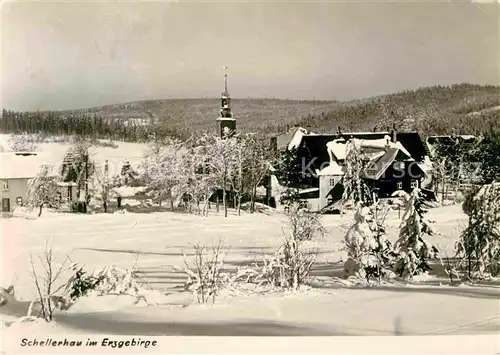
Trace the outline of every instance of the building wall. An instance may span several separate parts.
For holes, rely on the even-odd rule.
[[[21,200],[21,203],[24,204],[26,200],[27,196],[28,182],[32,179],[28,178],[22,178],[20,179],[4,179],[0,180],[0,209],[2,209],[2,212],[12,212],[16,207],[20,206],[17,201],[20,196]],[[71,189],[68,189],[68,186],[59,186],[59,191],[61,194],[62,201],[71,200],[76,200],[76,186],[71,186]],[[3,211],[3,199],[5,198],[9,199],[9,211]],[[7,181],[8,185],[8,189],[4,191],[4,181]]]
[[[14,208],[18,206],[17,202],[17,198],[21,197],[23,204],[26,199],[27,186],[30,179],[26,178],[20,179],[4,179],[0,181],[0,200],[4,201],[2,200],[8,197],[10,206],[10,211],[1,211],[4,212],[12,212]],[[4,191],[4,181],[8,182],[8,189]],[[0,209],[3,205],[3,201],[0,207]]]
[[[318,206],[320,210],[328,205],[328,194],[336,184],[342,180],[342,175],[321,175],[319,178],[319,197]]]

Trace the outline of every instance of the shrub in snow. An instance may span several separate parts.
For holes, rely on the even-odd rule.
[[[184,258],[185,268],[180,268],[176,267],[176,269],[185,273],[188,278],[185,285],[188,290],[192,291],[199,303],[206,303],[211,300],[214,304],[217,296],[220,290],[224,285],[221,270],[224,260],[224,250],[222,242],[220,240],[218,245],[213,248],[210,256],[205,245],[198,244],[194,245],[195,260],[193,266],[188,263],[185,253]]]
[[[77,263],[72,263],[72,270],[74,271],[74,275],[69,279],[66,287],[69,294],[70,299],[74,301],[75,300],[80,297],[86,296],[89,292],[95,290],[99,284],[103,281],[103,277],[99,275],[94,275],[88,274],[83,270],[84,266],[80,265]]]
[[[315,253],[306,253],[301,250],[301,245],[303,241],[310,240],[314,237],[323,237],[325,231],[318,216],[313,214],[302,208],[297,204],[292,204],[287,212],[288,222],[290,233],[285,235],[285,241],[272,256],[266,256],[260,269],[258,265],[256,270],[247,268],[243,274],[262,285],[297,290],[304,282],[308,276],[313,265],[316,257]]]
[[[141,296],[145,289],[143,284],[138,277],[137,270],[133,267],[124,269],[113,266],[107,266],[94,274],[95,277],[101,281],[96,286],[93,293],[99,295],[116,294],[125,294],[135,296]]]
[[[192,265],[187,261],[187,257],[184,253],[184,267],[174,267],[177,271],[181,271],[187,275],[187,279],[185,283],[185,288],[193,293],[198,303],[207,303],[211,300],[214,304],[217,296],[225,284],[224,279],[227,275],[221,272],[226,252],[221,241],[213,248],[210,255],[206,246],[199,243],[193,246],[195,260]]]
[[[87,296],[128,295],[136,298],[136,303],[142,299],[148,304],[159,304],[158,300],[161,295],[157,292],[150,289],[145,283],[141,281],[135,266],[128,268],[121,268],[114,266],[107,266],[90,274],[86,273],[81,265],[74,263],[72,268],[75,273],[70,279],[67,284],[67,289],[70,293],[71,301],[76,302],[79,298]]]
[[[468,277],[471,279],[476,275],[480,277],[491,276],[498,276],[500,273],[500,183],[492,183],[494,184],[485,185],[473,195],[468,198],[464,204],[464,209],[468,216],[468,226],[463,232],[456,246],[457,255],[464,260]]]
[[[286,236],[285,241],[272,256],[266,256],[264,263],[256,280],[261,280],[260,284],[266,284],[270,286],[288,289],[297,289],[302,285],[309,274],[312,266],[315,260],[315,254],[306,254],[300,250],[300,240],[296,239],[292,236]]]
[[[395,271],[398,276],[409,279],[418,274],[431,270],[428,262],[430,258],[437,257],[438,252],[436,248],[425,240],[424,237],[435,235],[429,223],[425,218],[426,208],[428,208],[419,188],[415,188],[407,199],[405,210],[400,227],[399,237],[395,243],[394,247],[396,255]]]
[[[293,239],[300,241],[310,240],[318,237],[322,238],[325,234],[325,230],[321,222],[320,215],[311,212],[307,209],[302,207],[298,204],[293,204],[287,209],[286,215]]]

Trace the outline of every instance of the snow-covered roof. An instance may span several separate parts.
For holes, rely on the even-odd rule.
[[[365,154],[370,156],[370,159],[374,159],[380,157],[383,153],[385,149],[390,148],[397,149],[404,153],[411,160],[411,155],[403,145],[399,142],[392,142],[389,136],[387,135],[382,139],[372,139],[368,140],[352,139],[355,145],[361,148],[371,148],[380,149],[380,152],[365,152]],[[346,142],[343,138],[339,138],[327,143],[327,148],[330,156],[330,160],[333,161],[333,157],[337,160],[345,160],[346,154]]]
[[[338,160],[344,160],[346,155],[345,153],[346,149],[346,141],[342,138],[338,139],[336,139],[326,144],[328,151],[330,155],[330,160],[333,161],[333,157],[334,157]]]
[[[404,153],[410,160],[412,157],[411,155],[407,150],[399,141],[395,142],[392,142],[390,136],[386,135],[383,139],[367,140],[363,140],[361,144],[362,147],[368,147],[384,149],[385,148],[392,148],[397,149]]]
[[[288,146],[288,150],[292,150],[298,148],[300,145],[304,136],[308,134],[306,129],[299,127],[296,131],[289,143]]]
[[[310,188],[301,189],[297,192],[300,194],[303,194],[319,191],[319,188],[315,187]]]
[[[316,172],[318,176],[334,175],[335,176],[344,175],[344,172],[341,166],[336,163],[337,162],[332,161],[329,165],[323,169]]]
[[[47,153],[32,153],[10,152],[2,152],[0,155],[0,179],[13,179],[34,178],[38,173],[43,164],[48,164],[54,165],[61,162],[56,162],[53,156]],[[56,174],[55,170],[53,173]]]

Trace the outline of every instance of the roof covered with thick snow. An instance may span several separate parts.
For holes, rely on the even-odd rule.
[[[2,152],[0,155],[0,179],[19,179],[34,178],[38,173],[43,164],[48,164],[55,165],[54,157],[50,154],[46,153],[32,153],[10,152]]]
[[[372,159],[379,157],[384,154],[384,151],[392,148],[400,151],[409,159],[413,158],[407,150],[400,142],[391,142],[390,137],[386,136],[382,139],[365,140],[359,139],[354,139],[353,142],[362,149],[364,154],[368,156]],[[340,161],[345,160],[346,154],[346,140],[342,139],[336,139],[327,143],[326,145],[331,161],[335,160]]]

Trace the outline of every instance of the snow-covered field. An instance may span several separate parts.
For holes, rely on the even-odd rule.
[[[112,176],[119,173],[124,161],[128,160],[132,166],[136,166],[141,163],[146,148],[145,144],[138,143],[118,142],[113,142],[117,147],[103,146],[94,146],[90,148],[91,159],[101,166],[104,166],[105,161],[108,160],[109,171]],[[71,141],[65,142],[52,142],[50,138],[42,143],[35,143],[37,152],[46,153],[50,153],[52,160],[48,163],[57,164],[61,163],[68,150],[72,145]],[[0,134],[0,150],[5,152],[10,150],[10,145],[11,135]]]
[[[494,284],[475,286],[447,286],[448,279],[437,263],[433,272],[411,286],[391,285],[368,287],[347,287],[341,280],[344,256],[341,242],[352,216],[323,215],[323,222],[327,232],[323,240],[307,242],[306,247],[319,252],[310,279],[311,288],[292,293],[244,294],[222,293],[214,305],[197,305],[191,293],[184,290],[185,275],[174,270],[174,266],[184,266],[184,252],[189,259],[193,257],[192,245],[199,242],[211,246],[222,240],[228,250],[224,268],[231,269],[262,260],[263,255],[273,253],[282,241],[285,217],[274,209],[252,215],[244,212],[238,217],[232,209],[228,218],[212,209],[207,217],[171,212],[98,214],[84,215],[44,212],[40,218],[29,219],[17,217],[0,219],[0,232],[2,240],[2,264],[0,287],[14,284],[16,300],[0,307],[5,326],[4,337],[37,332],[73,333],[78,334],[98,333],[129,335],[360,335],[491,334],[500,331],[499,306],[500,289]],[[43,321],[29,325],[10,323],[26,313],[29,302],[37,296],[31,277],[29,257],[43,254],[46,239],[51,242],[57,261],[63,261],[68,254],[71,259],[85,265],[88,272],[111,264],[126,268],[135,265],[142,280],[155,290],[155,300],[149,305],[127,296],[107,296],[83,299],[67,311],[59,313],[50,325]],[[465,227],[467,220],[459,205],[434,208],[427,214],[440,234],[433,241],[445,256],[451,256],[460,230]],[[99,159],[122,161],[141,157],[145,146],[121,143],[119,149],[97,147]],[[393,240],[397,237],[399,221],[398,213],[393,211],[388,218],[388,237]],[[40,144],[43,150],[65,152],[68,146],[55,143]]]
[[[280,213],[231,215],[227,218],[212,211],[208,218],[171,212],[142,214],[126,213],[86,215],[47,214],[38,219],[11,218],[0,220],[3,243],[3,258],[2,285],[15,284],[16,297],[21,301],[33,300],[35,294],[29,267],[29,254],[42,254],[47,237],[52,241],[57,258],[61,261],[68,255],[91,270],[110,265],[129,267],[135,263],[142,279],[153,288],[164,294],[155,306],[133,305],[133,300],[124,296],[119,300],[112,296],[85,302],[57,317],[53,329],[81,333],[89,332],[94,333],[188,335],[328,335],[358,335],[475,333],[498,331],[498,301],[500,290],[494,287],[462,287],[434,286],[440,282],[447,283],[445,275],[429,275],[419,284],[411,286],[389,286],[358,289],[343,287],[338,279],[342,274],[342,266],[339,262],[346,255],[340,250],[343,233],[350,216],[324,216],[323,220],[328,232],[323,241],[309,242],[309,247],[320,250],[311,279],[312,289],[293,294],[242,295],[238,296],[222,295],[214,306],[195,306],[192,294],[183,290],[185,276],[173,269],[174,265],[183,266],[183,251],[188,258],[192,257],[192,244],[200,242],[210,246],[222,239],[229,250],[225,264],[228,269],[260,260],[263,254],[271,254],[281,242],[284,218]],[[460,226],[465,223],[465,217],[460,211],[460,205],[433,209],[429,214],[441,234],[435,242],[443,249],[451,251]],[[23,315],[28,305],[24,302],[15,310],[3,307],[3,312],[8,314],[6,320]],[[398,217],[395,211],[389,219],[389,235],[392,240],[397,234]]]

